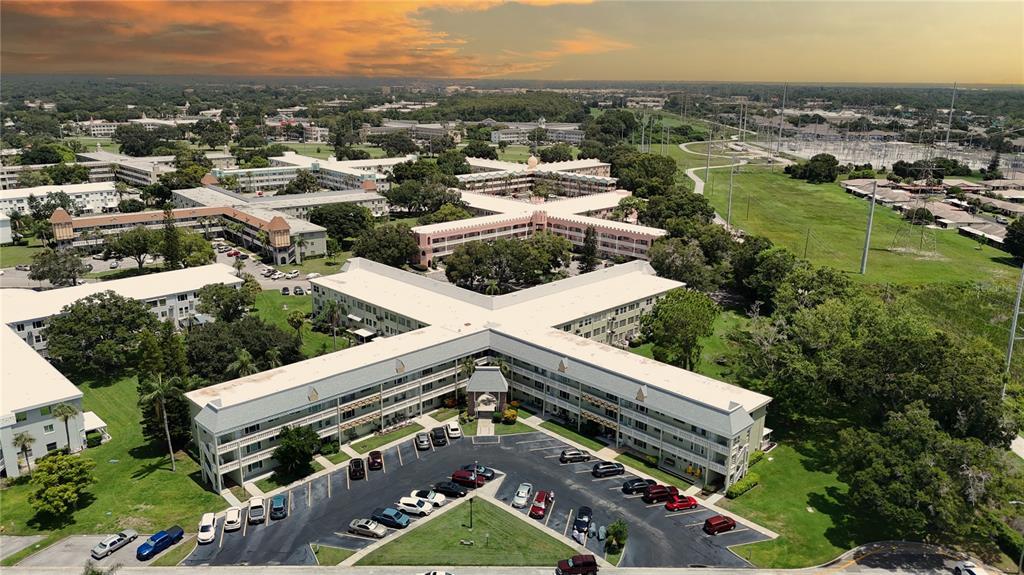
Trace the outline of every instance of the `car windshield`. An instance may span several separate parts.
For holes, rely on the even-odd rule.
[[[202,525],[200,528],[200,532],[208,532],[212,530],[214,526],[210,525]]]

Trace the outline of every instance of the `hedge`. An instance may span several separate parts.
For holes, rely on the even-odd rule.
[[[748,491],[759,484],[759,477],[756,473],[748,472],[747,475],[737,482],[732,484],[726,491],[726,497],[733,499]]]
[[[765,452],[758,450],[754,450],[751,454],[749,458],[749,462],[748,466],[751,467],[763,460],[765,456]]]

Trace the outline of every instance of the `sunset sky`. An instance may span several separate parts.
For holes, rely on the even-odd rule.
[[[994,2],[625,2],[454,0],[425,0],[417,2],[333,2],[181,1],[61,2],[4,0],[0,5],[0,69],[4,73],[186,74],[364,76],[602,80],[856,82],[1024,84],[1024,2]]]

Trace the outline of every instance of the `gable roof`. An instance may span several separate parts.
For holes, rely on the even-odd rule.
[[[478,366],[470,378],[466,389],[467,393],[477,392],[486,393],[508,392],[508,385],[507,381],[501,372],[500,366]]]

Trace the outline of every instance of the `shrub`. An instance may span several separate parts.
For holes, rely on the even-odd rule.
[[[622,519],[618,519],[607,527],[606,551],[619,552],[625,545],[628,538],[628,525]]]
[[[494,412],[492,415],[492,422],[494,423],[498,423],[502,422],[503,414],[498,412]]]
[[[330,455],[336,454],[338,451],[338,444],[332,441],[322,444],[320,450],[320,454],[325,456]]]
[[[756,473],[748,472],[746,476],[729,487],[726,492],[726,496],[731,499],[733,499],[748,491],[759,484],[759,477]]]
[[[749,466],[751,467],[763,460],[765,456],[764,452],[759,450],[755,450],[755,451],[751,453],[749,460]]]
[[[506,408],[502,414],[502,419],[503,423],[508,424],[514,424],[516,421],[518,415],[518,411],[513,408]]]

